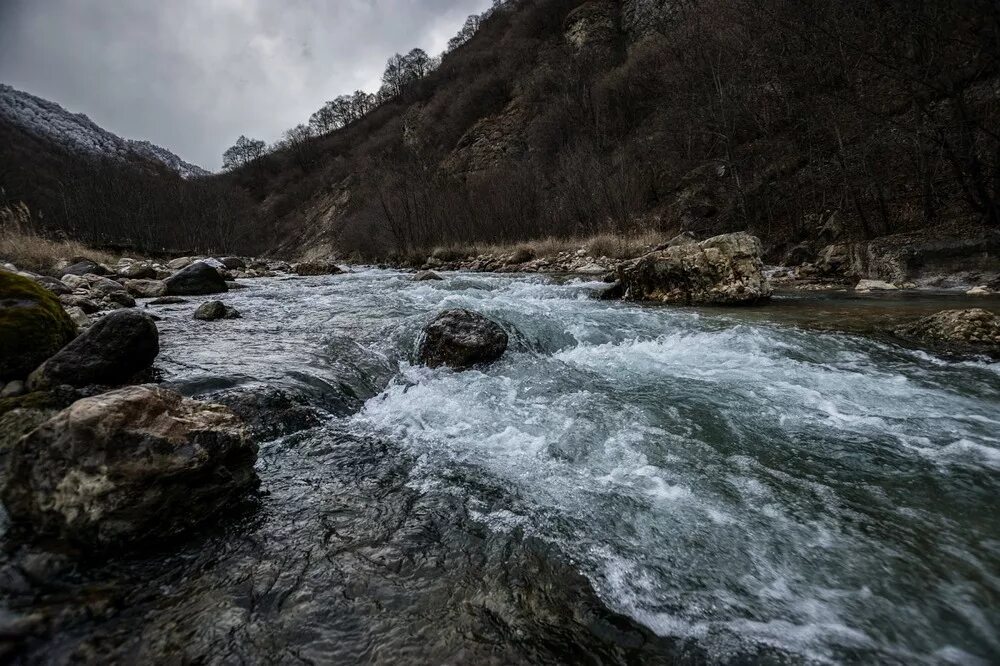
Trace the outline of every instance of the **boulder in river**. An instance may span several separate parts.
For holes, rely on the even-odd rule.
[[[36,369],[29,377],[29,388],[36,390],[58,385],[83,386],[98,384],[113,385],[125,383],[138,374],[149,369],[159,352],[159,339],[157,327],[149,315],[136,310],[126,309],[109,313]]]
[[[213,321],[223,319],[236,319],[241,317],[240,313],[235,309],[226,305],[220,301],[210,301],[200,305],[194,312],[194,318],[198,320],[207,321]]]
[[[165,280],[167,295],[203,295],[221,293],[228,291],[225,279],[216,268],[204,262],[199,261],[188,266]]]
[[[922,318],[896,329],[895,333],[904,338],[933,343],[940,343],[1000,351],[1000,316],[989,311],[979,308],[947,310]]]
[[[437,273],[433,271],[429,270],[423,270],[418,272],[414,275],[412,279],[417,282],[424,281],[440,281],[444,279]]]
[[[77,328],[54,294],[32,280],[0,270],[0,379],[8,381],[23,378],[41,363],[54,354],[77,336]]]
[[[230,509],[233,502],[259,484],[254,468],[258,449],[248,438],[240,419],[227,408],[187,399],[174,392],[151,386],[134,386],[79,400],[18,440],[8,454],[6,479],[0,493],[13,523],[41,534],[55,536],[97,551],[139,541],[168,539]]]
[[[740,305],[757,303],[768,299],[772,293],[770,285],[764,273],[760,240],[744,232],[715,236],[699,243],[687,243],[652,252],[619,267],[618,274],[623,296],[627,300],[660,302],[691,305]]]
[[[148,280],[157,278],[157,270],[151,263],[145,262],[134,262],[123,266],[117,270],[117,275],[122,278],[127,279],[137,279]]]
[[[425,327],[419,348],[418,357],[420,362],[430,367],[438,367],[445,366],[457,369],[465,369],[475,365],[493,362],[502,356],[508,346],[508,335],[500,325],[483,315],[463,309],[451,309],[443,312]]]
[[[342,269],[332,262],[315,261],[311,262],[302,262],[292,265],[292,272],[300,276],[312,276],[333,275],[343,273]]]
[[[317,412],[301,397],[282,389],[268,387],[255,390],[238,389],[211,396],[210,400],[227,406],[241,418],[256,439],[265,441],[317,426],[322,422]]]
[[[62,275],[74,275],[81,276],[89,274],[101,276],[110,274],[110,270],[91,260],[82,259],[62,269]]]

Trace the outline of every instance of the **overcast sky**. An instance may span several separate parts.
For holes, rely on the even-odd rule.
[[[126,138],[148,139],[207,169],[219,169],[222,153],[242,133],[272,142],[286,129],[306,120],[327,99],[356,89],[375,90],[388,55],[420,46],[433,55],[439,53],[469,15],[488,7],[490,0],[0,0],[0,81],[58,103],[71,111],[84,113],[101,126]]]

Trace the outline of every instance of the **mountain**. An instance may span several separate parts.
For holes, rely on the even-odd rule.
[[[71,151],[122,159],[144,158],[162,164],[185,178],[209,176],[209,171],[185,161],[170,151],[149,142],[125,139],[103,129],[85,115],[72,113],[55,103],[0,83],[0,116],[32,133],[62,145]]]
[[[473,24],[476,33],[445,54],[439,66],[378,97],[376,108],[341,128],[309,138],[301,137],[233,172],[236,180],[258,203],[260,217],[275,221],[277,247],[290,254],[306,249],[373,259],[426,254],[437,246],[506,243],[551,236],[690,232],[701,237],[745,228],[760,237],[771,260],[813,261],[831,243],[853,243],[908,234],[970,238],[1000,227],[1000,6],[987,0],[872,3],[868,0],[509,0]]]

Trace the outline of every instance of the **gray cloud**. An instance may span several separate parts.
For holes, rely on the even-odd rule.
[[[0,0],[0,81],[54,101],[72,111],[85,113],[101,126],[128,138],[148,139],[177,153],[184,159],[212,169],[219,168],[222,152],[240,133],[274,141],[283,130],[303,121],[328,98],[357,89],[375,90],[387,56],[419,46],[431,53],[440,52],[468,14],[486,9],[487,0]]]

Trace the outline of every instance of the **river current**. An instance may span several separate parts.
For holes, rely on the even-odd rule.
[[[377,662],[773,662],[997,663],[1000,645],[1000,364],[983,359],[950,359],[870,337],[798,327],[770,310],[703,310],[608,303],[591,298],[601,283],[536,276],[448,274],[443,282],[415,282],[400,272],[368,270],[334,277],[254,281],[223,299],[243,313],[240,320],[210,323],[191,320],[196,303],[148,308],[160,317],[163,383],[195,397],[276,386],[320,409],[323,424],[261,445],[262,496],[225,526],[177,545],[176,554],[137,557],[66,573],[60,585],[37,594],[39,608],[97,598],[82,617],[63,618],[63,630],[32,645],[24,660],[176,657],[178,661],[325,663]],[[462,374],[411,365],[421,327],[443,308],[481,311],[507,328],[512,344],[501,362]]]

